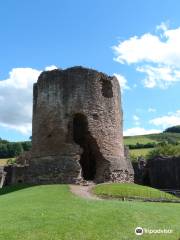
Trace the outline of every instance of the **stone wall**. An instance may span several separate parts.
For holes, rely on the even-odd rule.
[[[7,172],[5,170],[4,172],[4,167],[2,166],[0,166],[0,188],[2,188],[5,182]]]
[[[144,175],[145,179],[148,179],[150,186],[157,188],[164,189],[180,189],[180,157],[158,157],[154,159],[149,160],[146,166],[146,174]]]

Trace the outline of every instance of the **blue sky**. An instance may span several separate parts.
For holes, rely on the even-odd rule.
[[[0,137],[15,141],[28,139],[31,134],[31,111],[32,85],[42,70],[55,67],[65,68],[76,65],[81,65],[99,70],[111,75],[116,74],[121,83],[124,117],[124,133],[127,135],[140,134],[160,131],[172,125],[180,124],[179,90],[180,86],[180,17],[179,12],[180,4],[179,0],[153,0],[149,1],[139,0],[64,0],[33,0],[29,1],[19,0],[7,0],[1,2],[0,11],[0,31],[1,35],[0,48]]]

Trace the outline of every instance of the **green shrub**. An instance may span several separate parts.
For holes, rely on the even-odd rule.
[[[180,145],[164,144],[158,146],[157,147],[150,151],[148,155],[148,159],[153,158],[159,156],[164,156],[162,157],[171,156],[180,156]]]
[[[10,165],[12,165],[16,163],[16,158],[11,158],[7,160],[7,164]]]
[[[23,141],[25,142],[21,142],[22,147],[24,151],[29,151],[30,150],[32,146],[32,142],[30,141]]]

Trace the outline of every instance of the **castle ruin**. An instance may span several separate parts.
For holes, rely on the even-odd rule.
[[[74,67],[63,70],[57,69],[55,70],[42,72],[38,80],[34,85],[33,94],[33,113],[32,136],[32,145],[31,158],[29,162],[29,166],[25,167],[22,182],[39,184],[48,183],[80,183],[83,181],[93,181],[97,183],[105,182],[109,181],[114,182],[133,182],[133,178],[134,174],[132,166],[128,158],[124,156],[123,133],[123,118],[119,83],[115,76],[111,77],[97,71],[91,69],[80,67]]]

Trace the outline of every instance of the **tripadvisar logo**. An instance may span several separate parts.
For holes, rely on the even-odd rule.
[[[138,227],[135,228],[135,233],[136,235],[151,234],[172,234],[173,232],[173,230],[171,229],[153,229]]]
[[[135,234],[138,235],[143,235],[144,232],[142,227],[136,227],[135,230]]]

